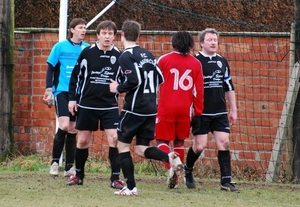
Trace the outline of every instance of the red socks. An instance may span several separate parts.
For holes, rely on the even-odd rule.
[[[167,144],[163,143],[160,144],[156,147],[163,151],[167,153],[170,153],[171,152],[170,148]],[[171,167],[169,163],[165,162],[162,163],[168,168],[166,169],[170,169]]]

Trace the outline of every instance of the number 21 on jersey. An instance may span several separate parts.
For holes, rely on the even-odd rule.
[[[144,71],[145,82],[144,87],[144,93],[155,93],[156,91],[155,92],[154,81],[154,76],[153,78],[154,71],[149,71],[149,73],[146,72],[148,71]]]

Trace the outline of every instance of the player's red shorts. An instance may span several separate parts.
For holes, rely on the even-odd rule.
[[[168,141],[172,141],[176,138],[179,140],[184,140],[189,137],[190,131],[190,121],[176,122],[167,122],[156,119],[155,134],[155,139]]]

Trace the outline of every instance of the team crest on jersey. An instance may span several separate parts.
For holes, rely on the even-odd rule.
[[[219,68],[222,68],[222,62],[221,61],[217,61],[217,64]]]
[[[115,64],[116,62],[116,57],[115,56],[111,56],[110,59],[111,64]]]

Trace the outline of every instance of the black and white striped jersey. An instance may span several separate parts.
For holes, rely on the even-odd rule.
[[[121,77],[119,80],[119,84],[117,88],[117,92],[121,93],[125,92],[126,94],[124,98],[125,102],[124,101],[123,111],[125,111],[142,116],[156,115],[157,111],[157,97],[158,87],[163,81],[163,77],[161,72],[157,65],[156,60],[152,54],[147,50],[136,45],[134,46],[125,48],[119,59],[120,68],[121,72],[120,73]]]
[[[118,48],[117,48],[112,45],[111,50],[107,51],[106,52],[98,48],[97,44],[94,44],[89,47],[85,48],[81,53],[73,70],[70,82],[69,89],[69,100],[72,101],[78,100],[77,101],[78,106],[88,109],[101,110],[105,110],[109,109],[118,108],[118,95],[110,92],[109,88],[109,84],[111,83],[110,79],[116,80],[117,75],[119,67],[118,59],[121,53]]]
[[[230,74],[230,68],[228,63],[226,59],[218,54],[212,56],[208,56],[200,52],[194,56],[201,62],[202,66],[204,82],[204,109],[202,115],[214,116],[221,114],[227,114],[227,109],[226,105],[225,92],[234,90],[234,86]]]

